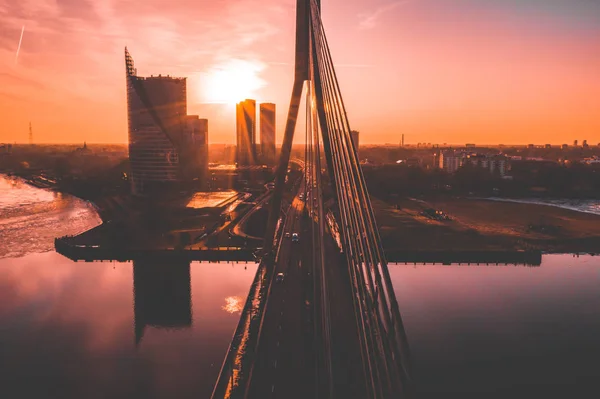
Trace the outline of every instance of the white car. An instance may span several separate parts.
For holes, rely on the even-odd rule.
[[[298,233],[293,233],[291,237],[292,242],[298,242],[299,240],[299,238]]]

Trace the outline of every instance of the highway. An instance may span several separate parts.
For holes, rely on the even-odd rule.
[[[267,300],[264,318],[258,345],[257,355],[252,372],[248,398],[305,398],[314,397],[314,363],[311,348],[312,329],[310,325],[310,313],[305,301],[308,272],[306,261],[309,242],[301,229],[301,214],[303,203],[296,197],[293,201],[285,221],[283,232],[291,234],[299,233],[299,242],[292,242],[291,238],[283,238],[276,263],[274,275],[284,272],[285,278],[280,282],[274,280]]]
[[[248,398],[300,398],[329,397],[325,394],[318,395],[317,391],[326,392],[329,376],[321,362],[329,362],[332,366],[332,384],[335,397],[364,397],[364,375],[357,328],[348,273],[345,259],[335,245],[333,238],[328,234],[322,239],[312,240],[312,224],[316,226],[314,220],[302,217],[304,203],[297,196],[292,203],[283,228],[283,236],[274,274],[284,273],[284,282],[273,281],[266,305],[265,314],[258,344],[257,355],[251,375]],[[322,322],[329,324],[331,333],[330,348],[322,348],[323,341],[318,319],[325,303],[329,303],[331,311],[328,319],[321,318]],[[323,273],[328,285],[328,293],[320,294],[319,274]],[[321,269],[321,263],[316,255],[320,246],[325,250],[325,268]],[[289,238],[285,238],[286,234],[299,233],[299,242],[294,242]],[[314,300],[323,302],[312,307]],[[303,183],[298,192],[305,192]]]

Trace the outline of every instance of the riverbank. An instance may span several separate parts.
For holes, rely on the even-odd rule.
[[[600,252],[600,216],[546,205],[461,198],[443,198],[423,200],[405,198],[396,200],[392,203],[374,199],[373,204],[384,247],[388,250],[495,250],[537,250],[554,253],[565,252]],[[435,220],[421,214],[426,209],[440,210],[449,216],[450,220]]]

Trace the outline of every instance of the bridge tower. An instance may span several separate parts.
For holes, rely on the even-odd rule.
[[[320,270],[339,267],[344,270],[348,288],[342,297],[352,305],[358,333],[356,339],[361,352],[361,365],[364,375],[365,397],[375,399],[392,397],[401,398],[412,396],[412,387],[408,344],[365,180],[360,165],[347,114],[322,21],[320,0],[297,0],[295,58],[294,80],[279,163],[275,177],[275,187],[271,201],[271,208],[265,235],[263,262],[273,271],[275,267],[274,254],[276,230],[281,213],[281,204],[303,89],[308,86],[307,124],[313,128],[314,146],[307,144],[307,151],[311,156],[304,168],[305,173],[318,181],[321,175],[320,156],[324,155],[333,204],[331,212],[336,227],[329,227],[339,233],[344,260],[340,264],[332,265],[320,262]],[[317,187],[319,195],[314,197],[319,203],[318,224],[324,221],[321,185],[319,181],[310,188]],[[327,315],[331,296],[323,293],[320,314]],[[327,286],[332,279],[322,272],[321,287]],[[326,322],[327,326],[321,332],[325,337],[332,330]],[[312,233],[322,239],[324,234],[321,224],[319,233]],[[329,367],[329,380],[334,379],[332,371]],[[319,245],[323,260],[323,245]],[[322,140],[322,153],[319,147]],[[314,206],[310,200],[308,206]]]
[[[292,146],[303,90],[305,83],[311,79],[310,68],[311,36],[310,10],[311,4],[311,0],[297,0],[296,15],[295,63],[294,80],[280,157],[275,177],[275,188],[271,202],[271,209],[265,235],[264,246],[265,253],[269,253],[272,249],[276,226],[279,218],[284,186],[290,158]],[[316,4],[320,11],[320,0],[315,0]]]

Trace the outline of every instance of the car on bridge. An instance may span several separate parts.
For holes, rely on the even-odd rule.
[[[276,282],[283,282],[285,276],[284,273],[278,273],[276,276]]]
[[[285,236],[286,239],[289,239],[291,236],[289,232],[286,232],[284,236]]]
[[[291,238],[292,242],[297,242],[299,241],[299,237],[298,233],[293,233]]]

